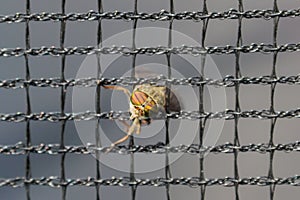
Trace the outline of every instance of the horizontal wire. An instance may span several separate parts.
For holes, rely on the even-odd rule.
[[[246,77],[236,78],[233,76],[229,75],[222,79],[212,79],[200,77],[178,78],[173,78],[169,79],[163,76],[161,76],[150,78],[135,78],[131,77],[109,78],[103,78],[99,79],[95,78],[87,78],[73,79],[61,80],[61,78],[48,78],[32,79],[28,80],[20,78],[13,79],[7,80],[0,80],[0,88],[11,89],[16,89],[25,88],[26,86],[39,87],[61,88],[62,87],[95,87],[98,85],[115,85],[132,86],[136,85],[149,84],[155,86],[168,85],[200,86],[207,85],[219,87],[232,87],[238,84],[243,84],[247,85],[254,84],[264,85],[279,84],[286,84],[293,85],[300,84],[300,75],[273,77],[269,75],[256,77]]]
[[[146,47],[134,48],[122,46],[103,47],[99,48],[92,46],[87,46],[69,47],[63,48],[51,46],[52,47],[40,47],[28,49],[20,48],[21,47],[13,48],[0,48],[0,57],[17,57],[26,55],[33,56],[42,56],[81,55],[106,54],[110,55],[113,54],[120,54],[125,56],[129,56],[139,54],[152,56],[151,55],[178,54],[186,54],[196,56],[203,54],[214,54],[218,55],[229,54],[233,54],[238,52],[245,53],[260,53],[269,54],[275,52],[291,52],[300,51],[300,43],[291,43],[275,46],[272,44],[267,44],[261,43],[259,44],[253,43],[249,45],[239,46],[233,46],[229,45],[223,46],[213,46],[209,47],[195,46],[187,46],[185,45],[174,47],[156,46],[158,47]]]
[[[227,11],[221,12],[215,12],[207,13],[199,11],[188,11],[176,13],[172,13],[165,10],[161,10],[160,12],[148,13],[143,12],[141,13],[136,13],[131,11],[127,12],[116,11],[110,12],[106,12],[100,13],[95,11],[91,11],[84,13],[70,13],[66,14],[60,13],[50,13],[46,12],[38,13],[27,14],[23,13],[17,13],[13,15],[0,15],[0,23],[17,23],[29,21],[86,21],[109,20],[122,20],[129,21],[138,19],[141,20],[160,21],[183,20],[189,20],[198,21],[210,19],[238,19],[242,17],[246,19],[261,18],[267,20],[278,17],[296,17],[300,16],[300,8],[295,9],[287,10],[276,11],[272,10],[252,10],[241,12],[235,9],[231,9]]]
[[[128,177],[97,179],[92,177],[75,179],[69,178],[64,181],[59,177],[46,177],[25,179],[25,177],[7,178],[0,178],[0,187],[22,187],[26,185],[47,186],[55,188],[66,186],[78,186],[93,187],[97,185],[126,187],[135,186],[143,186],[164,187],[168,185],[177,185],[193,187],[206,186],[219,186],[232,187],[238,185],[266,186],[275,185],[300,186],[300,176],[296,175],[289,177],[277,178],[262,176],[236,179],[228,177],[204,179],[197,177],[167,178],[139,179],[132,180]],[[128,21],[137,19],[155,21],[188,20],[199,21],[209,19],[236,19],[243,18],[248,19],[259,18],[267,20],[279,17],[300,17],[300,9],[276,11],[272,10],[252,10],[243,12],[233,9],[223,12],[213,12],[209,13],[197,12],[190,12],[172,13],[163,10],[155,13],[113,12],[107,12],[101,13],[93,11],[85,13],[71,13],[67,14],[57,13],[35,13],[31,14],[17,13],[13,15],[0,16],[0,23],[18,23],[32,21],[93,21],[105,19],[110,20],[123,20]],[[22,56],[26,55],[37,56],[85,55],[98,54],[121,54],[127,56],[138,54],[154,55],[169,54],[188,54],[197,56],[203,54],[232,54],[237,52],[246,53],[255,53],[292,52],[300,50],[300,43],[275,46],[261,43],[242,46],[241,47],[229,46],[199,47],[195,46],[167,47],[146,47],[134,49],[127,47],[106,47],[100,48],[88,46],[84,47],[71,47],[62,49],[57,47],[44,47],[27,49],[17,48],[0,48],[0,57]],[[178,79],[167,79],[163,77],[151,79],[132,79],[125,77],[98,80],[94,78],[62,80],[58,78],[40,79],[16,79],[0,81],[0,88],[12,89],[23,88],[27,86],[56,88],[66,86],[93,87],[99,85],[127,85],[146,84],[161,85],[160,81],[175,85],[184,85],[195,86],[206,85],[232,87],[238,84],[255,84],[268,85],[277,83],[284,84],[299,84],[299,75],[293,76],[272,77],[268,76],[235,78],[231,75],[219,80],[207,79],[200,77],[194,77]],[[300,152],[300,141],[286,144],[253,144],[237,146],[230,143],[209,147],[204,147],[196,144],[171,147],[161,143],[155,145],[137,146],[116,146],[110,152],[120,154],[141,153],[163,154],[168,152],[173,153],[183,153],[198,155],[203,152],[221,153],[248,152],[266,153],[275,151],[290,152]],[[238,112],[231,110],[212,113],[201,113],[197,111],[185,111],[173,113],[158,117],[158,119],[170,118],[175,119],[188,119],[192,120],[203,119],[222,119],[231,120],[237,117],[246,118],[272,119],[277,118],[300,118],[300,109],[285,111],[255,110]],[[93,112],[75,113],[67,113],[63,115],[59,112],[41,112],[28,115],[26,113],[0,114],[0,121],[11,122],[22,122],[29,120],[57,122],[67,120],[83,121],[100,119],[112,119],[129,120],[130,112],[105,112],[98,114]],[[92,154],[98,151],[105,153],[109,147],[97,147],[92,144],[85,146],[66,146],[62,149],[59,144],[44,144],[27,146],[22,143],[18,143],[14,145],[0,145],[0,154],[11,155],[23,155],[29,152],[39,154],[49,154],[53,155],[65,153],[86,154]]]
[[[176,112],[172,112],[167,114],[163,113],[158,113],[155,117],[154,112],[150,119],[158,120],[173,119],[188,120],[211,119],[217,119],[232,120],[236,118],[248,118],[265,119],[286,118],[284,119],[300,118],[300,107],[299,109],[284,111],[260,110],[238,111],[227,109],[225,111],[215,112],[184,111]],[[130,120],[130,113],[127,111],[113,111],[98,113],[93,112],[89,111],[77,113],[69,113],[51,112],[47,112],[34,113],[28,114],[20,112],[7,114],[0,113],[0,122],[23,122],[27,120],[38,121],[60,122],[61,121],[86,121],[102,119],[119,120]]]
[[[286,144],[275,144],[271,145],[266,143],[258,144],[239,145],[235,145],[231,143],[227,143],[219,145],[206,147],[198,144],[170,146],[160,142],[154,145],[147,145],[143,146],[139,145],[129,146],[125,145],[119,146],[115,146],[114,148],[108,147],[98,147],[94,144],[88,144],[85,146],[81,146],[67,145],[61,148],[60,144],[43,144],[27,146],[22,142],[12,145],[0,145],[0,154],[9,155],[24,155],[28,153],[43,154],[55,155],[68,153],[71,154],[81,154],[79,155],[95,154],[96,152],[107,153],[107,149],[111,153],[116,153],[122,155],[127,155],[133,153],[149,153],[154,154],[177,153],[183,153],[193,155],[198,155],[201,153],[233,153],[237,151],[241,153],[252,152],[260,153],[262,154],[275,151],[288,153],[293,152],[300,152],[300,140],[295,142]]]
[[[10,178],[4,179],[0,179],[0,187],[8,186],[15,187],[22,187],[26,184],[37,186],[48,186],[54,188],[66,187],[71,186],[77,186],[94,187],[95,185],[108,186],[117,186],[122,187],[141,186],[164,187],[168,185],[174,185],[187,186],[191,187],[196,188],[203,185],[208,186],[219,186],[232,187],[236,185],[243,185],[262,186],[277,185],[300,186],[300,176],[296,175],[295,176],[280,178],[272,178],[265,176],[257,177],[241,178],[237,179],[229,177],[221,178],[213,178],[209,179],[207,178],[203,179],[199,177],[192,177],[170,178],[164,178],[160,177],[151,179],[142,179],[136,178],[132,181],[130,177],[120,177],[118,178],[114,177],[106,179],[97,179],[92,177],[71,179],[69,178],[62,182],[60,177],[53,176],[47,177],[33,178],[27,179],[23,177]]]

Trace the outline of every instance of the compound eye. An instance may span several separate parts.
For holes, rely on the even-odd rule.
[[[133,93],[131,97],[131,102],[133,105],[142,106],[144,104],[148,97],[145,93],[137,91],[133,92]]]

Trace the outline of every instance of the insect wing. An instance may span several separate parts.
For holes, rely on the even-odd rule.
[[[181,111],[181,107],[179,99],[179,96],[172,91],[171,89],[167,88],[165,89],[167,90],[166,94],[168,94],[168,91],[170,95],[169,97],[169,101],[167,96],[166,97],[166,106],[168,106],[167,110],[168,109],[171,112],[179,112]],[[169,105],[168,103],[169,102]]]

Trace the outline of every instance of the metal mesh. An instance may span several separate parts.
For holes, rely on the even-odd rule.
[[[18,59],[15,57],[24,57],[25,77],[0,80],[0,90],[25,90],[26,111],[4,113],[0,111],[0,123],[25,123],[25,141],[16,141],[12,144],[0,144],[0,156],[25,155],[25,174],[21,177],[0,177],[0,188],[10,187],[17,188],[25,188],[27,200],[32,199],[32,192],[33,188],[42,186],[61,189],[60,198],[64,200],[69,198],[71,186],[96,188],[93,192],[96,199],[102,199],[103,186],[118,186],[131,189],[131,199],[137,199],[140,187],[165,187],[165,199],[180,199],[171,194],[179,186],[187,186],[200,191],[198,199],[207,199],[208,187],[224,186],[234,188],[234,199],[244,199],[240,194],[242,186],[252,187],[265,186],[269,187],[269,193],[266,199],[275,199],[276,195],[275,189],[283,185],[287,187],[300,186],[300,177],[295,174],[284,177],[277,177],[274,171],[274,155],[280,152],[287,156],[292,153],[300,151],[300,145],[298,141],[277,144],[273,141],[276,124],[280,119],[300,119],[300,109],[277,110],[275,106],[275,92],[278,85],[291,86],[299,86],[300,78],[297,74],[277,76],[278,55],[300,51],[300,44],[295,42],[281,44],[277,42],[280,18],[298,18],[300,14],[300,9],[280,10],[276,0],[273,1],[273,9],[263,9],[245,10],[242,0],[237,0],[237,8],[221,11],[216,11],[208,6],[206,0],[202,4],[202,8],[198,8],[194,11],[176,12],[174,0],[168,1],[169,9],[155,12],[138,12],[138,0],[133,0],[134,10],[125,12],[117,11],[106,11],[101,0],[96,1],[98,7],[95,11],[66,13],[66,4],[71,3],[66,0],[61,0],[60,12],[52,12],[32,13],[32,0],[25,0],[26,12],[6,15],[0,14],[0,22],[4,28],[10,24],[25,24],[25,48],[6,46],[0,48],[0,59]],[[103,154],[107,151],[108,147],[101,145],[99,125],[104,119],[119,120],[129,120],[130,114],[126,111],[103,111],[100,106],[103,85],[113,85],[134,86],[147,83],[154,85],[166,84],[170,88],[177,85],[197,88],[199,95],[199,107],[192,111],[170,112],[167,102],[165,115],[157,118],[165,121],[165,140],[155,144],[141,145],[135,143],[134,136],[130,138],[129,145],[121,145],[113,148],[110,154],[130,155],[130,172],[127,176],[109,178],[103,173],[100,161]],[[234,56],[234,73],[217,80],[204,77],[204,73],[199,77],[176,78],[172,77],[172,55],[185,54],[201,57],[200,67],[203,72],[208,55]],[[139,21],[162,22],[168,23],[169,34],[167,46],[137,47],[136,42],[137,29]],[[132,46],[101,46],[104,20],[113,22],[117,20],[132,21]],[[170,146],[170,133],[169,124],[171,119],[182,120],[199,120],[199,140],[196,144],[186,145]],[[211,20],[238,21],[237,37],[234,45],[207,46],[208,29]],[[154,178],[139,178],[135,172],[134,157],[135,153],[160,154],[165,154],[165,168],[162,177]],[[86,21],[97,22],[96,44],[92,46],[66,46],[67,28],[68,23],[86,23]],[[95,112],[86,111],[75,113],[66,111],[67,97],[68,90],[76,87],[91,88],[96,87],[96,99]],[[66,77],[66,62],[70,56],[97,54],[97,78],[87,77],[80,79]],[[213,146],[203,146],[203,138],[208,120],[216,120],[223,119],[233,122],[233,140],[226,143]],[[205,110],[204,101],[205,87],[234,88],[234,108],[215,112]],[[137,59],[140,55],[156,56],[161,55],[165,56],[168,71],[167,76],[159,76],[155,78],[134,78]],[[243,133],[239,128],[239,124],[242,119],[266,120],[270,121],[268,142],[264,142],[253,144],[242,144],[240,137]],[[95,121],[95,139],[96,143],[87,145],[65,144],[67,124],[74,121]],[[202,24],[202,29],[197,31],[201,37],[200,46],[173,46],[172,31],[176,21],[189,21]],[[259,43],[245,44],[243,31],[245,19],[250,20],[273,20],[272,39],[270,43]],[[32,47],[31,43],[32,39],[31,23],[47,23],[60,23],[59,46],[50,46]],[[131,77],[118,77],[110,78],[102,76],[101,58],[113,54],[120,54],[131,57],[132,72]],[[32,111],[32,101],[31,92],[32,88],[60,88],[60,110],[36,112]],[[241,107],[242,102],[240,96],[242,86],[255,86],[260,87],[270,87],[270,99],[269,108],[245,110]],[[239,155],[249,152],[269,156],[268,173],[262,174],[258,177],[241,177],[239,165]],[[92,154],[96,156],[95,167],[96,171],[94,177],[67,177],[66,158],[70,154],[87,156]],[[241,56],[246,56],[254,53],[272,55],[272,69],[270,74],[260,74],[256,76],[243,76],[242,71]],[[205,161],[207,152],[218,154],[232,154],[233,158],[232,174],[225,177],[210,177],[206,174]],[[35,121],[49,123],[59,123],[60,139],[58,143],[52,143],[32,144],[32,125]],[[54,56],[60,58],[60,71],[57,77],[43,78],[44,77],[32,78],[31,60],[46,56]],[[51,156],[52,155],[60,156],[59,174],[52,176],[38,177],[34,176],[31,161],[34,154]],[[198,174],[188,177],[172,173],[172,166],[169,162],[169,154],[183,153],[187,156],[192,156],[199,161]],[[167,101],[171,94],[167,94]]]

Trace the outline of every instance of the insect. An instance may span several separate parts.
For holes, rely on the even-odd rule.
[[[111,144],[111,147],[106,151],[108,152],[112,150],[114,146],[115,146],[126,141],[129,137],[135,133],[140,135],[141,129],[141,125],[149,125],[151,122],[151,117],[161,113],[166,110],[166,106],[168,107],[168,111],[173,112],[179,112],[181,109],[179,101],[175,94],[168,87],[164,86],[153,86],[149,84],[144,84],[140,85],[136,85],[131,93],[127,88],[119,86],[102,86],[107,89],[118,90],[124,92],[128,96],[130,108],[129,109],[130,115],[130,119],[132,122],[131,126],[125,122],[121,122],[127,127],[127,132],[126,136]]]

